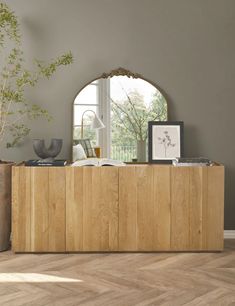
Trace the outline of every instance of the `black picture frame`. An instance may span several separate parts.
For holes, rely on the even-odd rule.
[[[148,124],[148,162],[150,163],[163,164],[171,164],[173,159],[176,157],[183,157],[184,155],[184,145],[183,141],[184,137],[184,122],[182,121],[149,121]],[[157,156],[157,154],[153,154],[153,149],[154,147],[156,151],[156,143],[157,141],[162,142],[158,144],[164,146],[164,152],[166,156],[166,151],[165,147],[164,142],[171,143],[168,147],[173,147],[177,146],[174,150],[174,152],[178,151],[179,152],[178,156],[171,156],[169,155],[168,157],[164,156]],[[172,144],[170,137],[169,132],[174,126],[177,127],[176,131],[179,130],[179,136],[178,134],[174,137],[176,142]],[[162,132],[165,134],[165,136],[161,137],[155,137],[158,133],[157,129],[158,125],[160,127],[159,130],[159,134],[161,130],[162,131],[162,126],[166,126],[166,130]],[[168,131],[167,127],[168,125],[169,129]],[[165,137],[165,141],[164,139],[163,137]]]

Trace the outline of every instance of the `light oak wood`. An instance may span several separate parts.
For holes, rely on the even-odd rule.
[[[49,200],[49,182],[48,178],[49,174],[49,168],[33,167],[31,171],[31,251],[36,252],[45,252],[49,250],[49,204],[48,206]],[[59,190],[56,192],[60,192]]]
[[[83,190],[84,181],[83,178],[83,172],[84,168],[66,167],[66,251],[72,251],[83,250],[83,195],[84,197]]]
[[[132,165],[125,167],[63,167],[59,168],[51,167],[42,168],[18,166],[13,169],[13,247],[15,252],[52,252],[75,251],[195,251],[210,250],[214,251],[223,249],[224,166],[200,167],[175,167],[167,165]]]
[[[137,250],[142,251],[148,251],[155,250],[155,245],[154,240],[155,234],[154,229],[154,225],[157,219],[155,213],[154,193],[153,180],[153,167],[136,167],[137,185],[137,189],[136,187],[137,195],[137,236]],[[125,201],[125,199],[122,200]]]
[[[31,169],[24,167],[12,167],[12,182],[13,180],[12,189],[12,236],[14,237],[12,240],[13,244],[13,248],[19,252],[31,252],[31,191]]]
[[[154,243],[156,250],[166,250],[166,251],[171,249],[171,191],[170,187],[171,175],[170,167],[162,166],[153,167],[153,172],[154,170],[153,177],[154,194],[155,214],[154,226],[153,230],[155,234],[155,238]]]
[[[203,224],[203,228],[204,242],[203,248],[214,249],[223,249],[223,231],[220,229],[224,228],[224,208],[222,204],[224,201],[224,184],[221,183],[221,181],[224,181],[224,167],[211,167],[207,172],[207,189],[206,193],[207,195],[206,202],[204,206]]]
[[[49,230],[48,234],[49,234],[48,240],[49,245],[48,249],[52,252],[61,252],[65,250],[66,246],[66,203],[66,195],[65,172],[63,168],[49,168],[48,184],[49,192],[48,202],[49,214],[48,216],[49,220]]]
[[[189,217],[190,205],[189,181],[190,167],[172,167],[171,172],[171,248],[174,250],[185,250],[190,249],[189,238],[190,225],[189,221]]]
[[[191,167],[189,173],[190,177],[189,178],[189,192],[190,196],[189,207],[189,222],[190,226],[189,231],[189,244],[192,250],[202,250],[202,217],[203,219],[202,210],[204,205],[205,199],[203,193],[204,183],[206,186],[207,172],[207,167]]]
[[[133,251],[137,250],[137,186],[136,167],[124,167],[119,169],[119,251]]]
[[[235,306],[235,240],[225,240],[225,248],[223,252],[209,253],[141,253],[113,253],[52,254],[14,254],[10,251],[0,253],[0,296],[1,306],[91,306],[172,306],[222,306]]]
[[[112,169],[108,167],[96,168],[87,167],[85,168],[67,168],[66,173],[66,187],[67,201],[66,212],[67,234],[66,251],[118,251],[118,168]]]

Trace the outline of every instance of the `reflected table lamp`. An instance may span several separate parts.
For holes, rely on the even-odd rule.
[[[105,126],[101,120],[93,110],[87,110],[83,112],[81,122],[81,139],[83,139],[84,135],[84,117],[85,113],[90,112],[92,112],[94,115],[94,119],[92,121],[91,128],[94,129],[100,129],[105,128]]]

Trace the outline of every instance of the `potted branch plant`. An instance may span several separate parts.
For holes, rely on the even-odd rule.
[[[20,143],[24,137],[29,134],[30,130],[24,122],[24,119],[35,119],[40,117],[44,117],[50,121],[51,118],[47,111],[39,106],[28,102],[24,95],[26,87],[32,87],[36,85],[40,78],[44,77],[48,78],[56,71],[58,67],[71,64],[73,59],[71,52],[66,53],[58,57],[47,64],[41,61],[35,61],[35,71],[28,71],[25,67],[21,42],[20,26],[16,14],[4,3],[0,2],[0,48],[1,56],[0,63],[1,67],[0,76],[0,148],[4,145],[8,148],[13,147]],[[13,162],[0,161],[0,252],[9,248],[11,225],[11,169]]]
[[[119,134],[136,143],[137,154],[137,158],[138,162],[146,162],[146,152],[147,144],[146,146],[147,139],[148,121],[163,121],[167,119],[167,110],[165,100],[163,96],[157,91],[153,96],[152,101],[149,105],[145,105],[144,98],[137,90],[135,90],[128,92],[122,87],[124,93],[126,98],[120,101],[116,101],[111,98],[112,117],[112,121],[116,131],[113,132]]]

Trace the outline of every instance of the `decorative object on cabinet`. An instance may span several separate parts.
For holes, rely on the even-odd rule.
[[[83,147],[79,142],[78,144],[74,145],[73,146],[73,157],[72,161],[74,162],[78,160],[82,160],[87,158],[87,156]]]
[[[133,158],[138,158],[138,162],[147,162],[147,139],[148,121],[159,120],[163,121],[167,120],[167,102],[161,89],[152,82],[146,79],[141,75],[122,68],[118,68],[108,73],[104,73],[93,80],[86,85],[80,90],[75,98],[73,106],[73,142],[81,137],[83,133],[83,138],[87,138],[91,139],[93,146],[97,146],[101,147],[102,157],[112,158],[126,162],[131,162]],[[93,111],[101,118],[106,128],[99,130],[95,133],[90,127],[93,116],[86,116],[83,121],[84,129],[81,125],[81,120],[83,112],[89,109]]]
[[[101,158],[101,147],[97,146],[95,146],[94,149],[95,153],[97,157],[97,158]]]
[[[210,159],[202,157],[194,157],[188,158],[184,157],[182,158],[174,158],[172,162],[173,165],[176,166],[211,166],[213,163]]]
[[[219,251],[223,250],[224,210],[224,168],[221,164],[208,167],[180,167],[169,165],[128,165],[124,167],[26,167],[22,165],[13,167],[13,252],[46,252],[133,251]]]
[[[44,166],[42,167],[49,166],[58,167],[65,166],[67,164],[67,160],[48,160],[44,159],[46,160],[29,160],[25,162],[25,166],[30,166],[37,167]]]
[[[43,160],[52,162],[55,158],[60,152],[62,148],[63,140],[61,139],[51,139],[50,147],[46,148],[44,139],[34,139],[33,142],[33,147],[36,154],[38,156]]]
[[[103,158],[88,158],[90,159],[80,160],[79,160],[73,163],[71,166],[76,167],[93,166],[97,167],[112,166],[120,167],[121,166],[126,166],[126,164],[124,162],[116,160],[109,159]]]
[[[148,149],[149,157],[149,163],[172,163],[173,158],[182,157],[183,155],[183,131],[184,125],[182,121],[168,121],[164,122],[158,121],[159,122],[153,121],[148,122],[148,137],[149,151]]]

